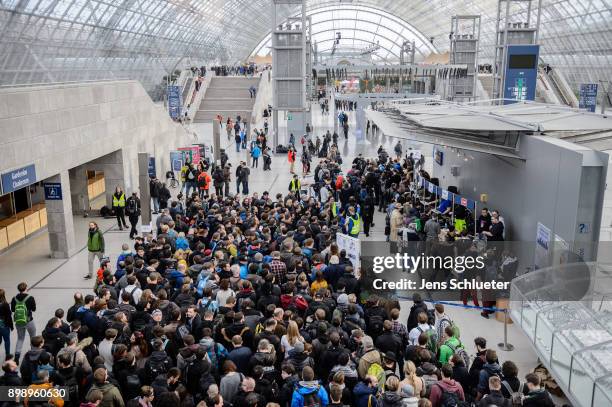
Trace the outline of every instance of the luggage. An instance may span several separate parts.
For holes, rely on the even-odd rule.
[[[287,147],[282,145],[278,145],[276,148],[276,152],[277,154],[284,153],[288,153],[288,149]]]

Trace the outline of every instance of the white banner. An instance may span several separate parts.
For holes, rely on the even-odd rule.
[[[358,238],[354,238],[344,234],[338,233],[336,235],[336,242],[340,251],[345,250],[348,258],[351,262],[354,268],[354,271],[358,277],[357,273],[360,267],[361,242]]]

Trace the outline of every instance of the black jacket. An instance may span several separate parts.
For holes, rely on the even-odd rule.
[[[299,381],[299,377],[294,374],[286,379],[280,391],[279,399],[281,407],[290,407],[291,405],[293,392],[295,389]]]
[[[376,338],[375,345],[378,350],[383,353],[386,353],[390,351],[394,353],[396,357],[400,357],[403,353],[401,337],[392,331],[384,331],[381,335]]]
[[[544,388],[539,390],[530,391],[523,401],[523,407],[553,407],[555,406],[548,392]]]
[[[5,302],[1,304],[0,305],[0,319],[5,327],[9,328],[11,330],[15,329],[14,328],[11,309],[10,305],[6,302]]]
[[[410,313],[407,322],[406,326],[408,331],[409,332],[418,325],[417,317],[420,312],[424,312],[427,313],[427,305],[423,302],[417,302],[419,303],[414,303],[410,310]]]
[[[492,390],[491,392],[483,397],[478,404],[478,407],[488,407],[492,406],[499,407],[512,407],[512,402],[508,399],[504,398],[500,391]]]

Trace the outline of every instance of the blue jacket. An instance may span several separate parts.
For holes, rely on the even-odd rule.
[[[291,407],[304,407],[304,396],[315,393],[319,397],[321,407],[326,407],[329,403],[328,395],[324,387],[320,385],[318,381],[300,381],[297,386],[293,394],[292,398]]]
[[[90,309],[85,308],[85,306],[81,306],[76,313],[76,317],[80,320],[82,324],[87,326],[90,330],[90,332],[94,332],[98,328],[97,323],[98,325],[98,319],[94,311]]]
[[[488,382],[490,377],[494,375],[501,377],[502,373],[500,365],[498,363],[488,364],[490,363],[485,363],[479,375],[479,380],[477,390],[482,394],[488,393]]]
[[[378,406],[376,397],[377,387],[368,387],[364,382],[360,381],[353,389],[355,403],[355,407],[368,407],[369,405],[368,401],[371,395],[371,402],[370,407],[376,407]]]

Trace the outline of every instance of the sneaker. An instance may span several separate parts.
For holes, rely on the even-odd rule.
[[[92,276],[88,274],[89,275],[85,275],[83,278],[87,280],[92,278]]]

